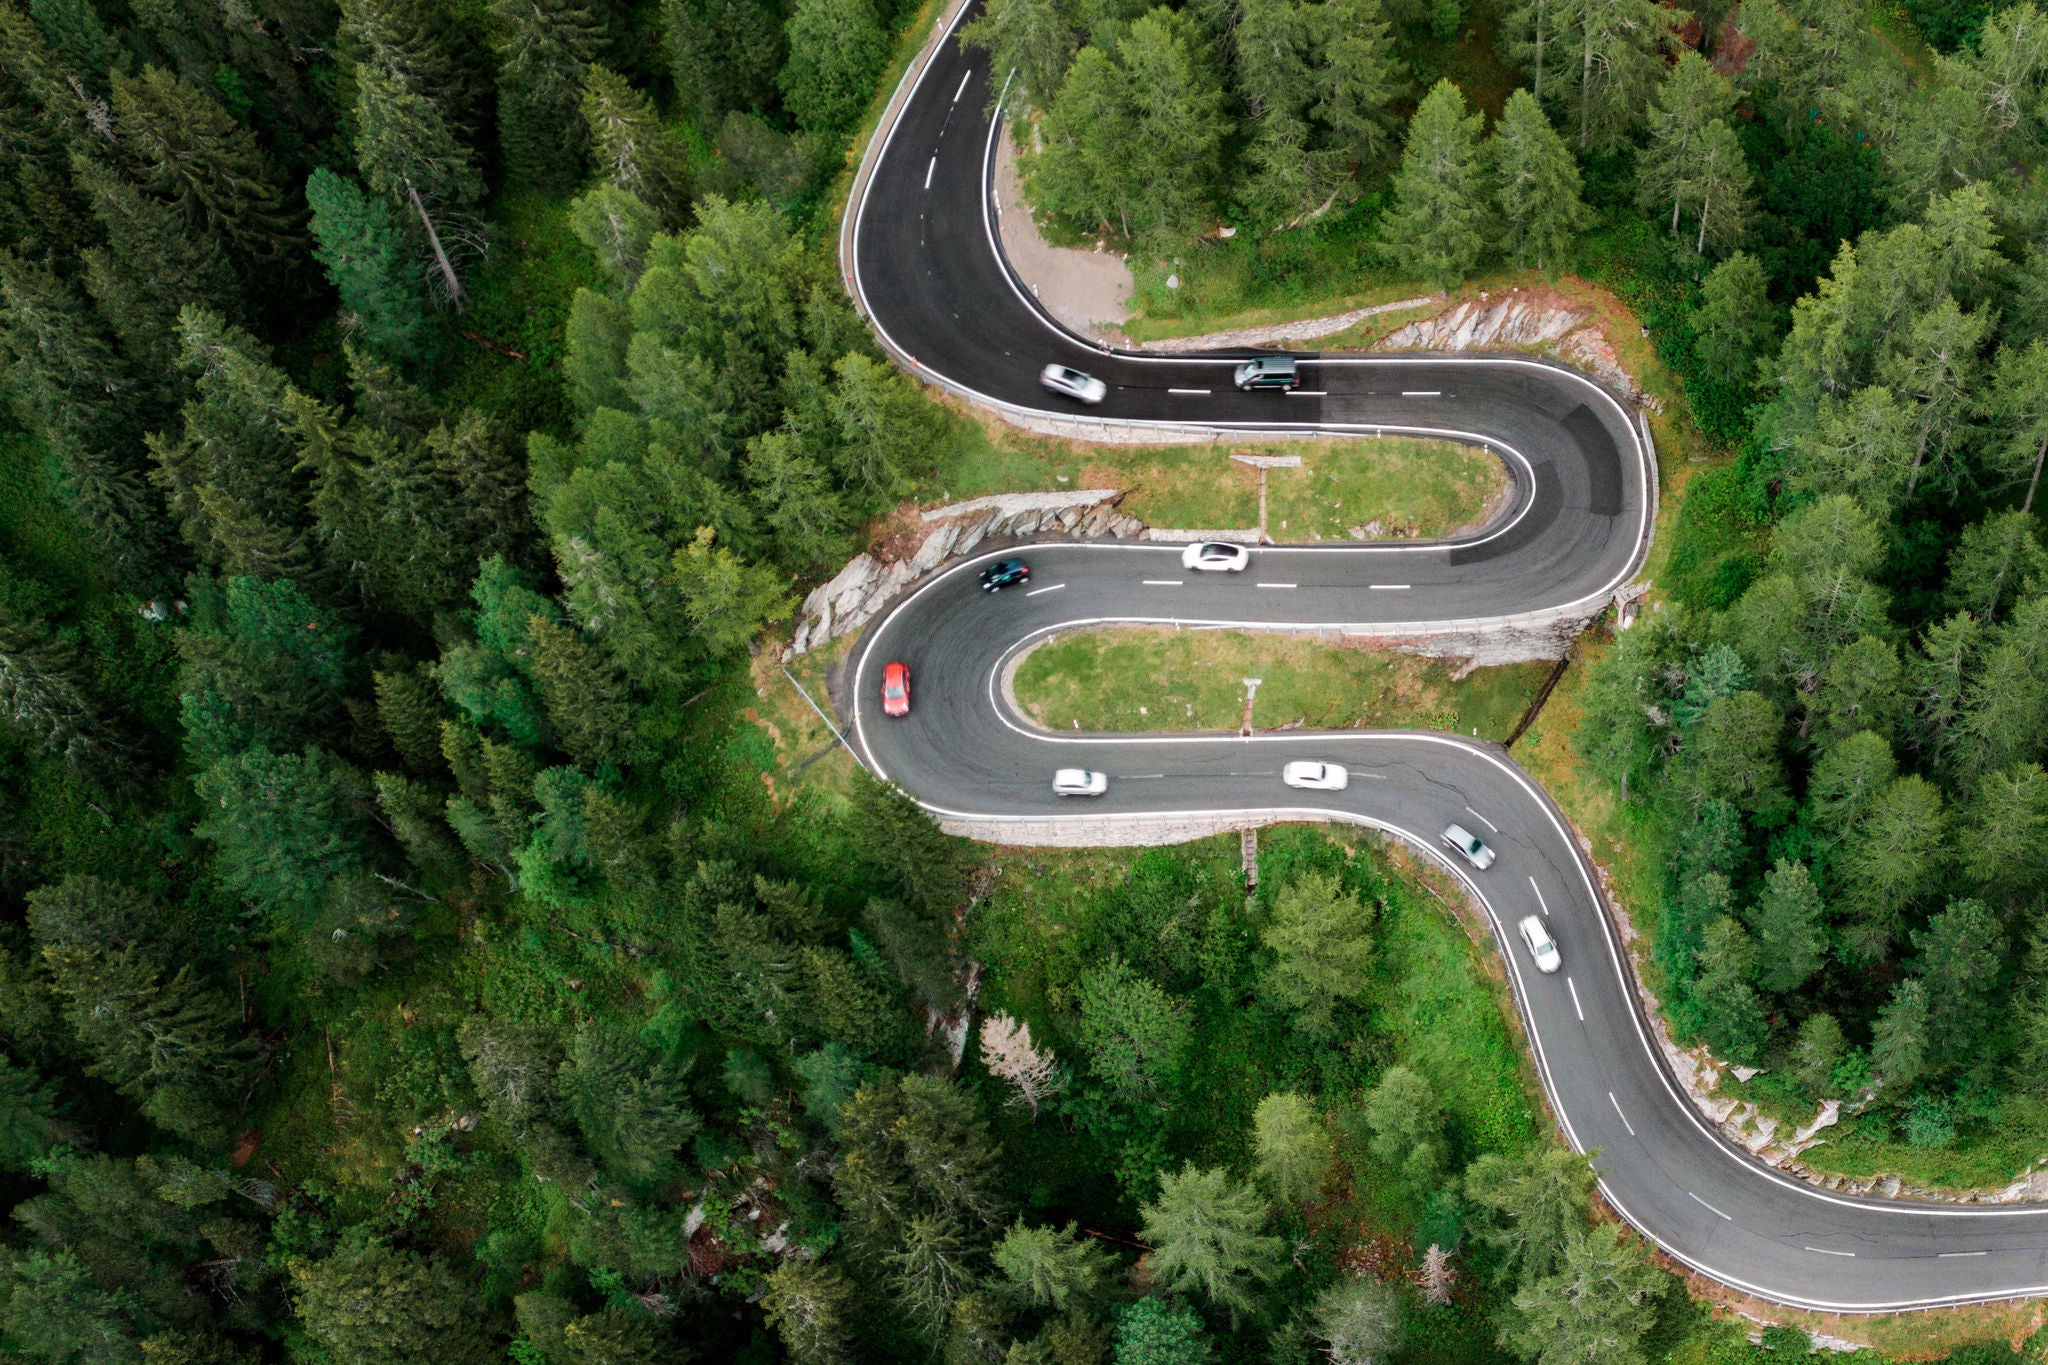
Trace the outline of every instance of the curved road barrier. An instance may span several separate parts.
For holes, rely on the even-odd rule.
[[[1004,260],[988,209],[994,136],[987,60],[951,39],[971,5],[956,11],[867,152],[843,240],[848,285],[885,346],[924,379],[1018,418],[1072,420],[1105,436],[1163,428],[1254,433],[1399,431],[1483,443],[1501,455],[1517,485],[1510,505],[1490,527],[1450,542],[1262,547],[1242,574],[1184,572],[1177,546],[1063,541],[986,554],[938,574],[869,626],[850,663],[850,738],[864,761],[939,816],[987,826],[1166,819],[1331,820],[1365,825],[1404,839],[1458,876],[1495,928],[1541,1078],[1568,1142],[1595,1156],[1604,1198],[1650,1241],[1696,1272],[1757,1297],[1816,1311],[1874,1313],[2048,1293],[2048,1207],[1940,1205],[1840,1197],[1770,1169],[1720,1137],[1675,1083],[1655,1047],[1594,874],[1555,803],[1499,746],[1416,732],[1105,736],[1046,732],[1017,714],[1000,681],[1014,655],[1052,632],[1123,623],[1254,629],[1332,629],[1400,637],[1485,630],[1597,612],[1638,570],[1647,551],[1657,478],[1646,429],[1615,397],[1576,370],[1523,357],[1302,357],[1299,394],[1236,392],[1229,355],[1145,356],[1108,350],[1066,331],[1039,309]],[[1091,372],[1110,386],[1099,409],[1069,409],[1037,387],[1038,370],[1052,360]],[[1282,764],[1296,758],[1339,761],[1353,773],[1343,793],[1301,793],[1280,782]],[[880,669],[900,658],[917,677],[917,709],[900,720],[879,713]],[[1540,974],[1511,925],[1530,914],[1542,917],[1564,956],[1561,971]],[[990,596],[978,589],[978,568],[1008,553],[1029,557],[1031,584]],[[1454,861],[1438,837],[1453,822],[1479,835],[1499,856],[1485,871]],[[1078,766],[1109,774],[1107,794],[1077,801],[1052,794],[1053,771]]]

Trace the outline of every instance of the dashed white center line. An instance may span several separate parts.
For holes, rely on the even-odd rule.
[[[1380,591],[1409,590],[1412,585],[1404,584],[1374,584],[1368,585],[1371,590]]]
[[[1143,585],[1150,586],[1182,586],[1183,580],[1142,580]]]
[[[1687,1191],[1688,1195],[1696,1202],[1713,1213],[1727,1221],[1733,1221],[1731,1216],[1709,1204],[1694,1193]]]
[[[1477,819],[1486,824],[1488,828],[1496,834],[1500,832],[1497,826],[1467,804],[1464,808]]]
[[[1259,582],[1254,586],[1264,589],[1295,589],[1298,585],[1294,583],[1266,582]]]
[[[1315,396],[1327,396],[1327,391],[1317,390],[1301,390],[1287,390],[1288,396],[1298,396],[1302,397]]]
[[[1630,1136],[1635,1137],[1635,1132],[1629,1123],[1614,1094],[1610,1091],[1608,1095],[1612,1104]]]
[[[956,92],[952,102],[957,103],[964,91],[971,78],[972,73],[971,69],[964,74],[959,87]]]
[[[1401,391],[1401,396],[1408,397],[1432,397],[1441,396],[1441,391]]]
[[[1988,1250],[1979,1250],[1977,1251],[1938,1253],[1936,1258],[1960,1258],[1983,1257],[1989,1254]]]
[[[1213,391],[1207,388],[1168,388],[1168,394],[1191,396],[1203,396],[1208,395]]]
[[[1567,976],[1567,984],[1578,1020],[1583,1024],[1585,1017],[1577,996],[1574,981]]]
[[[1529,879],[1532,888],[1539,902],[1539,906],[1544,916],[1548,916],[1547,904],[1532,874]]]
[[[934,153],[928,165],[927,177],[924,183],[924,189],[928,191],[931,186],[935,172],[936,162],[936,153]]]
[[[1028,597],[1056,591],[1063,589],[1066,585],[1062,583],[1034,589],[1029,591],[1024,595]]]
[[[1814,1253],[1854,1259],[1857,1253],[1804,1246],[1804,1249]]]

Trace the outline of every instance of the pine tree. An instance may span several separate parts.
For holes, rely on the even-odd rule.
[[[1158,1200],[1141,1207],[1143,1238],[1152,1246],[1151,1275],[1156,1284],[1176,1292],[1199,1291],[1234,1321],[1255,1308],[1254,1287],[1271,1283],[1280,1274],[1282,1240],[1259,1232],[1269,1216],[1269,1207],[1252,1187],[1235,1182],[1223,1168],[1199,1169],[1189,1162],[1179,1173],[1161,1173]]]
[[[1747,918],[1758,939],[1758,985],[1780,994],[1799,988],[1824,962],[1826,943],[1823,929],[1824,903],[1805,864],[1780,858],[1766,878],[1763,890]]]
[[[1391,1066],[1366,1098],[1362,1116],[1372,1135],[1369,1145],[1372,1155],[1415,1189],[1428,1189],[1441,1174],[1446,1158],[1442,1109],[1429,1082],[1408,1067]]]
[[[1275,1198],[1288,1203],[1302,1204],[1316,1197],[1333,1158],[1330,1139],[1311,1101],[1294,1092],[1274,1092],[1261,1100],[1254,1114],[1253,1135],[1258,1172]]]
[[[538,187],[551,188],[567,184],[583,170],[589,150],[588,132],[579,109],[585,75],[607,42],[604,19],[583,0],[491,0],[497,24],[499,137],[509,168]]]
[[[1840,1027],[1833,1015],[1823,1012],[1811,1015],[1802,1022],[1792,1053],[1791,1070],[1794,1077],[1813,1095],[1828,1095],[1834,1092],[1833,1071],[1845,1051],[1845,1041]]]
[[[1406,66],[1397,55],[1380,0],[1326,0],[1321,64],[1316,73],[1318,97],[1311,112],[1328,130],[1334,151],[1343,158],[1343,167],[1375,168],[1387,154],[1395,122],[1394,104],[1407,94],[1411,85]]]
[[[231,573],[308,580],[317,560],[306,535],[306,482],[297,469],[297,452],[286,432],[286,381],[254,338],[216,316],[188,306],[180,315],[181,353],[185,368],[196,375],[196,397],[184,407],[181,434],[151,437],[155,476],[187,541],[203,556]]]
[[[1368,972],[1374,953],[1373,931],[1377,907],[1343,888],[1334,875],[1306,871],[1285,887],[1275,899],[1272,922],[1262,933],[1263,944],[1276,955],[1267,982],[1274,997],[1297,1013],[1297,1021],[1314,1033],[1331,1029],[1337,1006],[1360,998],[1367,988]]]
[[[40,752],[93,775],[105,775],[107,763],[117,755],[120,748],[102,711],[83,682],[80,669],[70,650],[39,623],[17,623],[0,611],[0,715]]]
[[[373,66],[402,83],[405,88],[433,98],[449,131],[461,142],[473,146],[478,130],[475,125],[488,97],[487,83],[480,75],[481,54],[453,13],[439,0],[345,0],[341,7],[341,36],[345,50],[358,67]]]
[[[1401,1300],[1394,1286],[1372,1279],[1346,1275],[1320,1293],[1312,1306],[1312,1333],[1326,1344],[1326,1352],[1334,1365],[1367,1365],[1397,1350],[1404,1336]]]
[[[570,202],[569,225],[628,296],[639,279],[653,238],[661,228],[660,218],[639,196],[611,184],[599,185]],[[586,297],[603,302],[615,310],[621,334],[616,343],[605,348],[608,352],[616,349],[616,359],[603,367],[616,379],[625,376],[624,337],[629,327],[622,305],[608,297],[580,288],[575,298],[580,306]],[[633,405],[620,387],[618,398],[608,403],[589,402],[587,407],[610,406],[626,411]],[[577,340],[576,323],[572,316],[571,349],[590,342]]]
[[[1640,1341],[1655,1321],[1665,1277],[1637,1242],[1624,1240],[1620,1227],[1606,1223],[1589,1231],[1573,1231],[1567,1238],[1558,1272],[1539,1281],[1523,1280],[1512,1301],[1513,1315],[1502,1329],[1502,1341],[1539,1365],[1558,1365],[1592,1359],[1626,1360],[1640,1358]]]
[[[1126,75],[1106,52],[1090,44],[1079,49],[1042,124],[1045,147],[1037,163],[1037,190],[1045,209],[1085,225],[1114,224],[1126,239],[1132,235],[1138,190],[1130,150],[1137,138],[1136,113]]]
[[[577,1028],[560,1076],[561,1090],[591,1152],[610,1174],[641,1188],[659,1185],[680,1169],[677,1154],[700,1124],[687,1099],[687,1062],[679,1063],[659,1046],[631,1029],[590,1021]]]
[[[439,746],[443,709],[428,666],[382,668],[372,675],[379,724],[408,769],[422,778],[437,778],[448,771]]]
[[[1636,120],[1664,70],[1663,49],[1674,25],[1673,13],[1648,0],[1548,0],[1557,17],[1562,79],[1558,91],[1578,125],[1578,148],[1581,153],[1613,150]]]
[[[1113,1359],[1120,1365],[1201,1365],[1212,1358],[1212,1345],[1206,1334],[1202,1317],[1192,1306],[1179,1299],[1148,1296],[1122,1306],[1117,1312]],[[1093,1354],[1078,1359],[1101,1359],[1099,1345]]]
[[[1546,1146],[1531,1149],[1517,1159],[1484,1152],[1466,1169],[1465,1191],[1468,1198],[1496,1216],[1478,1228],[1479,1238],[1504,1252],[1507,1270],[1517,1284],[1530,1285],[1549,1278],[1563,1265],[1567,1243],[1583,1229],[1595,1175],[1586,1157],[1559,1147]]]
[[[1092,1238],[1076,1236],[1077,1224],[1070,1223],[1063,1229],[1050,1226],[1034,1227],[1018,1221],[995,1246],[991,1257],[1013,1295],[1032,1308],[1062,1313],[1094,1304],[1106,1290],[1114,1262],[1099,1242]]]
[[[709,658],[726,658],[740,651],[766,623],[784,618],[791,605],[780,577],[767,565],[749,566],[731,552],[714,544],[715,534],[709,527],[700,528],[692,542],[674,554],[673,567],[676,587],[700,648]]]
[[[1682,207],[1697,197],[1692,188],[1705,159],[1708,127],[1727,118],[1734,108],[1734,92],[1726,80],[1698,53],[1686,50],[1657,89],[1656,99],[1647,112],[1649,140],[1636,166],[1638,204],[1649,212],[1669,204],[1671,234],[1678,234]]]
[[[316,245],[313,252],[341,296],[346,317],[370,345],[398,357],[416,354],[423,340],[425,299],[400,233],[385,202],[365,196],[355,185],[320,167],[309,178],[306,193]]]
[[[1918,977],[1903,979],[1893,989],[1890,1001],[1878,1015],[1872,1034],[1872,1062],[1883,1085],[1895,1094],[1904,1095],[1932,1066],[1928,1035],[1929,1002],[1926,983]]]
[[[769,1325],[775,1330],[795,1365],[840,1365],[849,1359],[854,1320],[858,1312],[854,1287],[835,1266],[803,1258],[784,1259],[766,1278],[762,1306]]]
[[[224,241],[246,276],[265,278],[270,270],[291,266],[301,247],[299,215],[271,163],[252,136],[213,100],[177,77],[156,67],[144,67],[139,76],[115,80],[112,99],[116,131],[151,191],[179,209],[190,229]]]
[[[1700,305],[1693,318],[1695,355],[1704,370],[1719,383],[1745,386],[1753,382],[1756,363],[1775,337],[1782,313],[1768,300],[1766,275],[1756,257],[1739,250],[1717,264],[1702,283]]]
[[[272,908],[294,917],[310,916],[331,880],[360,866],[367,838],[365,814],[370,794],[358,773],[320,749],[277,755],[258,747],[216,763],[199,776],[195,786],[209,813],[194,831],[215,847],[215,866],[224,884],[254,906]]]
[[[1581,196],[1581,176],[1577,162],[1534,98],[1524,89],[1509,96],[1500,121],[1485,146],[1485,164],[1499,212],[1501,244],[1521,266],[1531,258],[1539,270],[1567,250],[1592,218]]]
[[[231,1002],[201,982],[190,964],[174,966],[169,946],[153,937],[157,910],[139,892],[94,877],[74,876],[29,896],[29,926],[61,1004],[62,1013],[89,1059],[88,1068],[139,1103],[154,1122],[185,1138],[205,1142],[219,1138],[225,1108],[237,1102],[253,1048],[240,1037],[239,1017]]]
[[[2038,892],[2048,880],[2048,776],[2039,764],[2029,762],[1981,778],[1972,797],[1969,827],[1979,832],[1962,850],[1962,866],[1977,888],[1988,898],[2017,903]]]
[[[663,125],[650,98],[633,88],[623,77],[601,66],[590,67],[581,99],[581,110],[599,172],[617,187],[651,206],[669,229],[680,229],[687,218],[691,184],[688,150]]]
[[[707,129],[731,111],[759,111],[775,90],[786,55],[786,7],[777,0],[662,0],[663,47],[679,98]]]
[[[2040,486],[2043,465],[2048,462],[2048,341],[2036,339],[2023,350],[2008,347],[1999,351],[1993,383],[1980,399],[1984,413],[2004,438],[1992,453],[1989,462],[1992,472],[2011,484],[2025,480],[2027,491],[2020,510],[2030,513]]]
[[[486,1327],[489,1319],[470,1282],[443,1263],[394,1249],[365,1224],[346,1231],[333,1253],[320,1260],[294,1260],[291,1269],[298,1322],[308,1337],[341,1365],[397,1365],[429,1358],[451,1365],[485,1365],[501,1354]]]
[[[356,72],[356,157],[366,184],[417,224],[424,257],[430,261],[443,300],[459,309],[465,298],[457,264],[476,251],[471,213],[485,190],[473,153],[430,92],[412,84],[398,63],[373,57]]]
[[[572,628],[536,616],[531,623],[531,671],[561,746],[577,761],[588,766],[632,761],[640,752],[636,718],[628,688],[609,659]]]
[[[1402,163],[1393,180],[1394,205],[1384,221],[1382,240],[1391,258],[1404,273],[1441,289],[1460,282],[1475,266],[1485,243],[1482,230],[1484,204],[1479,175],[1479,137],[1484,115],[1468,113],[1459,88],[1443,78],[1422,101],[1410,123]]]
[[[1093,1072],[1121,1101],[1133,1106],[1152,1106],[1170,1102],[1181,1078],[1193,1037],[1185,1008],[1151,980],[1132,971],[1120,958],[1111,957],[1106,963],[1083,974],[1080,981],[1080,1036]]]
[[[1011,1103],[1028,1108],[1035,1119],[1044,1102],[1064,1089],[1067,1078],[1051,1047],[1034,1044],[1028,1024],[999,1011],[984,1018],[979,1031],[979,1055],[985,1069],[1011,1086],[1014,1092]]]
[[[1194,232],[1212,217],[1211,180],[1227,128],[1222,95],[1199,28],[1191,15],[1161,7],[1150,11],[1133,23],[1118,45],[1118,61],[1125,71],[1135,116],[1137,141],[1122,152],[1130,160],[1137,189],[1131,213],[1141,235],[1170,236]]]
[[[873,96],[876,79],[887,58],[888,40],[873,0],[797,0],[787,27],[789,50],[778,79],[789,110],[806,131],[818,134],[834,134],[851,126]]]
[[[1704,255],[1710,244],[1724,250],[1745,235],[1753,210],[1750,195],[1753,177],[1732,127],[1718,120],[1705,130],[1695,173],[1689,187],[1699,228],[1692,249],[1695,255]]]
[[[1010,73],[1007,106],[1019,124],[1032,113],[1043,113],[1050,108],[1079,44],[1072,22],[1057,0],[990,0],[974,21],[960,29],[960,40],[965,47],[982,49],[990,55],[990,70]]]

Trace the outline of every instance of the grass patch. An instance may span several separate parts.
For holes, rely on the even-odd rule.
[[[940,502],[994,493],[1110,487],[1126,490],[1123,509],[1150,525],[1190,529],[1252,528],[1258,523],[1258,470],[1230,459],[1232,452],[1299,456],[1303,464],[1268,472],[1269,530],[1275,540],[1304,542],[1346,538],[1354,527],[1367,527],[1366,537],[1441,537],[1484,520],[1510,489],[1500,458],[1481,449],[1450,442],[1395,437],[1329,440],[1209,443],[1188,446],[1102,445],[1028,436],[990,424],[961,420],[949,453],[922,492]]]
[[[1034,650],[1017,669],[1015,691],[1026,712],[1049,729],[1099,731],[1237,730],[1243,716],[1244,678],[1259,677],[1253,724],[1262,731],[1298,723],[1312,729],[1369,728],[1428,728],[1504,741],[1546,678],[1550,665],[1532,663],[1483,668],[1456,680],[1452,663],[1277,635],[1140,628],[1065,635]]]

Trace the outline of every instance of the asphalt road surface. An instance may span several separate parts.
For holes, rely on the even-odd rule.
[[[1066,416],[1081,411],[1037,387],[1040,367],[1059,360],[1107,381],[1101,417],[1246,430],[1402,430],[1483,443],[1503,458],[1516,495],[1491,527],[1456,542],[1261,548],[1242,574],[1185,572],[1176,546],[1063,541],[1000,549],[949,569],[899,602],[865,632],[846,679],[853,742],[865,761],[937,814],[985,821],[1254,814],[1366,824],[1404,838],[1457,873],[1495,925],[1543,1082],[1570,1143],[1594,1157],[1608,1202],[1655,1244],[1700,1273],[1760,1298],[1821,1311],[1877,1312],[2048,1292],[2048,1208],[1950,1206],[1836,1196],[1761,1165],[1705,1124],[1656,1054],[1589,865],[1549,796],[1498,746],[1420,732],[1104,736],[1045,732],[1022,718],[1004,695],[1004,665],[1044,635],[1100,623],[1152,622],[1192,628],[1451,628],[1601,600],[1636,573],[1648,543],[1655,460],[1631,412],[1585,375],[1530,358],[1453,356],[1371,360],[1302,356],[1303,394],[1236,393],[1227,355],[1168,359],[1108,353],[1054,324],[1010,274],[988,215],[993,139],[986,54],[964,53],[950,35],[919,75],[898,118],[883,130],[855,214],[846,269],[857,300],[887,345],[927,378],[990,402]],[[1343,793],[1298,792],[1281,784],[1281,765],[1299,757],[1347,764],[1353,780]],[[1564,957],[1560,972],[1540,974],[1512,927],[1528,914],[1543,916]],[[883,718],[877,691],[888,660],[911,665],[915,707],[906,719]],[[1453,821],[1475,832],[1500,854],[1485,872],[1454,862],[1438,836]],[[1032,564],[1031,583],[991,595],[979,590],[978,569],[1008,553]],[[1061,766],[1108,773],[1106,796],[1057,799],[1050,777]]]

